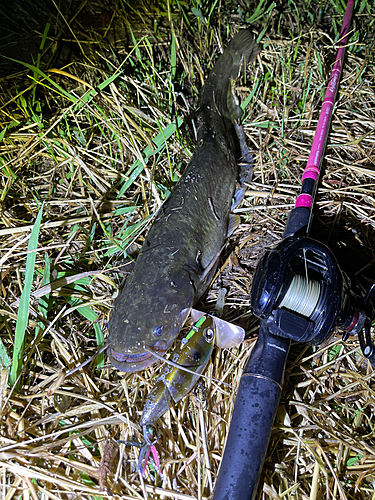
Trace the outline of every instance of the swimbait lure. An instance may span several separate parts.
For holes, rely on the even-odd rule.
[[[203,316],[194,324],[189,332],[176,349],[171,358],[175,366],[165,364],[152,390],[147,398],[140,421],[143,430],[144,442],[140,444],[132,442],[125,443],[141,447],[138,466],[139,472],[145,473],[150,452],[152,452],[157,470],[161,474],[159,458],[155,446],[157,439],[154,439],[154,426],[157,421],[171,406],[179,401],[189,393],[198,381],[200,376],[205,369],[210,359],[213,350],[215,338],[215,328],[213,319],[209,316]]]
[[[246,182],[252,178],[252,157],[246,145],[244,133],[238,122],[242,112],[232,93],[231,82],[238,76],[242,60],[251,61],[259,54],[260,50],[249,30],[241,30],[232,40],[217,62],[202,89],[199,100],[197,146],[190,162],[169,199],[163,204],[152,225],[142,247],[133,271],[115,302],[109,323],[108,354],[111,363],[118,369],[128,372],[142,370],[157,360],[150,350],[163,355],[181,330],[192,308],[209,286],[217,265],[219,256],[227,236],[233,229],[233,219],[229,220],[233,196],[237,205],[243,196]],[[241,166],[242,188],[235,195],[236,183],[240,175]]]
[[[166,364],[158,378],[151,393],[148,395],[142,415],[140,420],[140,424],[145,432],[145,428],[153,426],[160,417],[170,408],[173,403],[176,403],[189,393],[198,381],[200,375],[206,367],[211,356],[214,345],[215,335],[213,320],[210,316],[203,316],[192,328],[188,334],[182,341],[179,349],[172,355],[171,360],[181,366],[178,367]],[[190,371],[183,370],[187,367]]]

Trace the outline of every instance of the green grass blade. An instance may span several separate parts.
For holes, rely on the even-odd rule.
[[[206,25],[206,21],[203,15],[201,10],[195,7],[192,7],[191,10],[194,15]]]
[[[245,110],[248,105],[257,91],[259,85],[259,81],[256,81],[252,90],[248,97],[240,104],[241,109],[244,110]]]
[[[39,69],[41,60],[42,54],[50,27],[50,23],[47,23],[44,31],[41,43],[39,48],[36,65]],[[34,87],[32,92],[33,106],[35,103],[36,87]],[[37,74],[34,70],[34,79],[37,79]]]
[[[32,251],[27,255],[26,264],[26,268],[24,286],[20,301],[17,317],[14,344],[13,358],[11,371],[9,379],[10,385],[14,386],[21,371],[25,336],[28,322],[29,312],[30,295],[33,281],[36,257],[36,253],[31,250],[37,250],[40,227],[44,204],[43,204],[38,213],[28,244],[28,251]]]
[[[2,141],[5,135],[7,130],[7,126],[5,126],[5,127],[0,133],[0,141]]]
[[[151,155],[159,153],[166,146],[166,142],[183,123],[183,119],[179,117],[177,120],[177,124],[175,123],[171,123],[166,127],[152,140],[155,145],[157,149],[153,150],[148,146],[144,149],[143,154],[146,161]],[[144,167],[140,160],[136,160],[132,166],[126,174],[129,178],[123,185],[120,190],[117,196],[118,199],[122,197],[130,186],[135,180],[143,170]]]
[[[92,99],[98,95],[98,91],[94,89],[90,89],[87,93],[80,97],[80,101],[76,103],[76,104],[73,109],[73,113],[79,110],[87,103]],[[116,72],[104,81],[97,86],[97,88],[101,91],[105,89],[108,86],[115,80],[118,78],[121,73],[122,72]]]
[[[260,0],[260,1],[257,6],[254,13],[248,18],[246,18],[247,23],[251,24],[270,13],[276,6],[276,2],[272,2],[268,7],[266,6],[267,0]]]
[[[4,56],[7,59],[20,64],[33,71],[33,74],[43,78],[47,80],[53,87],[48,87],[52,91],[58,91],[58,93],[66,97],[69,101],[73,102],[77,102],[77,98],[73,96],[73,95],[66,91],[37,67],[28,63]],[[36,83],[43,83],[36,80]]]
[[[97,321],[99,315],[88,306],[85,305],[79,306],[84,303],[79,300],[71,297],[68,301],[70,304],[77,308],[77,311],[88,320],[93,323],[98,349],[99,350],[104,346],[105,340],[104,335],[99,323]],[[96,359],[97,369],[101,368],[104,364],[104,357],[105,355],[103,351]],[[77,288],[76,286],[72,288]]]
[[[176,71],[177,65],[177,58],[176,41],[174,31],[172,28],[171,33],[171,53],[170,57],[171,71],[171,79],[173,83],[175,80]]]
[[[105,256],[107,257],[112,255],[120,250],[125,253],[127,248],[130,243],[135,237],[136,235],[143,227],[149,220],[150,216],[148,216],[133,225],[126,227],[129,219],[128,218],[115,240],[111,240],[114,242],[115,246],[106,251]]]

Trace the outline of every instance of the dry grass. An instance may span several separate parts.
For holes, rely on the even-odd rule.
[[[187,4],[182,11],[175,2],[157,5],[112,4],[105,11],[93,1],[57,15],[57,4],[50,5],[54,21],[47,35],[39,71],[5,62],[0,105],[2,125],[7,127],[0,144],[1,221],[0,236],[1,290],[0,335],[8,355],[12,356],[17,313],[25,283],[27,247],[39,208],[44,201],[23,353],[23,369],[18,386],[10,390],[7,369],[2,369],[0,381],[1,420],[0,437],[1,496],[6,499],[132,498],[209,499],[221,456],[239,380],[257,333],[257,323],[249,311],[249,292],[254,268],[263,251],[281,238],[287,215],[299,191],[301,174],[309,153],[326,78],[335,55],[333,26],[341,27],[342,12],[338,1],[316,7],[301,2],[297,10],[293,1],[254,22],[258,34],[264,30],[262,55],[237,86],[242,102],[255,90],[244,113],[244,127],[256,161],[255,175],[242,205],[236,210],[241,216],[241,225],[229,241],[222,258],[220,272],[200,307],[208,311],[214,307],[220,287],[228,290],[223,318],[245,326],[248,338],[237,350],[215,350],[206,374],[231,386],[204,380],[205,395],[194,393],[172,408],[160,422],[159,449],[164,481],[153,472],[144,479],[135,471],[138,449],[118,445],[117,441],[141,437],[138,420],[159,365],[137,374],[120,374],[100,357],[74,371],[99,350],[113,300],[129,268],[150,221],[187,163],[194,146],[194,109],[197,93],[217,54],[242,23],[236,7],[217,2],[211,14],[206,4]],[[374,499],[375,479],[374,392],[371,368],[360,353],[356,337],[342,343],[339,335],[316,349],[294,346],[289,358],[284,391],[262,477],[264,499]],[[357,6],[356,33],[348,53],[316,204],[313,233],[336,250],[343,268],[353,274],[366,265],[365,274],[374,279],[374,218],[375,138],[374,37],[375,11],[370,1]],[[34,23],[36,16],[30,21],[39,46],[46,25]],[[167,137],[178,116],[185,118],[176,133]],[[160,138],[158,153],[147,152],[155,136]]]

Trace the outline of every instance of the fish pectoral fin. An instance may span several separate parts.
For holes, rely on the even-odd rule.
[[[243,129],[241,125],[235,122],[234,125],[239,142],[241,152],[241,156],[238,162],[238,165],[240,169],[240,186],[236,190],[233,201],[232,205],[231,210],[233,210],[239,206],[243,199],[247,188],[246,184],[250,183],[252,179],[254,166],[253,163],[253,156],[250,151],[247,145],[246,138]]]
[[[246,137],[242,125],[234,121],[234,126],[238,139],[240,147],[241,155],[239,162],[240,166],[247,166],[247,170],[251,167],[251,173],[247,174],[252,176],[253,164],[253,155],[251,154],[247,144]],[[251,180],[251,176],[249,180]]]
[[[240,108],[239,101],[235,93],[234,88],[235,80],[231,79],[228,86],[227,93],[227,106],[232,122],[235,122],[241,118],[243,113],[242,109]]]
[[[237,214],[230,214],[229,218],[228,227],[227,237],[231,236],[237,227],[239,227],[240,223],[240,216]]]
[[[245,188],[238,183],[237,182],[236,189],[236,190],[234,194],[232,203],[231,208],[232,211],[240,205],[244,198],[246,190],[246,186]]]
[[[199,277],[201,281],[202,282],[203,282],[217,262],[218,259],[224,247],[222,247],[214,256],[209,263],[203,270]]]

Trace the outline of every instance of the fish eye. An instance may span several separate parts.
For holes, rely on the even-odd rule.
[[[162,335],[163,331],[163,326],[159,326],[155,327],[153,331],[153,335],[158,336],[156,337],[160,337]]]
[[[204,334],[205,340],[209,343],[211,343],[213,341],[214,337],[214,332],[212,328],[209,327],[204,330]]]

